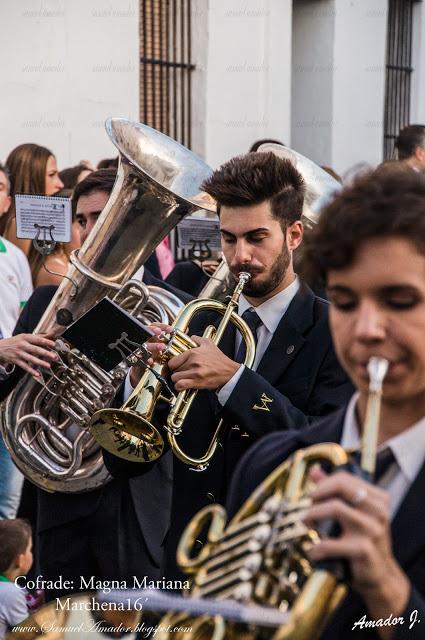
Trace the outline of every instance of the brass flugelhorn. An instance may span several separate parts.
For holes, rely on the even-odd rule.
[[[191,578],[191,588],[184,598],[170,598],[170,609],[176,608],[161,619],[160,628],[180,627],[184,632],[174,634],[175,640],[203,640],[208,637],[217,640],[259,640],[266,637],[272,640],[317,640],[346,593],[345,583],[326,565],[312,565],[307,556],[308,548],[321,541],[320,529],[307,526],[301,519],[311,503],[309,495],[313,485],[308,473],[314,464],[326,463],[332,472],[344,467],[350,462],[350,453],[337,443],[319,443],[297,451],[271,473],[254,492],[226,526],[226,511],[218,504],[210,505],[199,512],[188,525],[179,543],[177,557],[179,565]],[[361,466],[367,477],[374,474],[380,417],[382,387],[389,363],[384,358],[371,358],[368,365],[369,379],[369,393],[363,430]],[[198,540],[204,532],[208,535],[206,543],[199,552]],[[273,623],[274,614],[283,613],[284,623]],[[160,593],[162,603],[158,610],[163,610],[167,595]],[[161,630],[157,640],[166,640],[167,634]],[[230,613],[233,601],[238,617]],[[233,620],[251,620],[248,624]],[[258,622],[251,622],[256,615]]]
[[[164,450],[164,438],[152,422],[154,413],[158,400],[166,400],[171,406],[164,426],[169,444],[173,452],[180,460],[198,470],[205,470],[216,450],[225,424],[220,420],[206,452],[199,457],[194,457],[183,451],[178,441],[178,437],[182,431],[185,420],[198,390],[188,389],[168,398],[161,395],[168,361],[173,357],[198,346],[186,333],[190,323],[196,314],[206,311],[215,311],[223,316],[218,326],[208,326],[204,332],[202,337],[210,338],[215,344],[219,343],[229,323],[233,323],[241,334],[246,346],[245,366],[251,367],[255,357],[255,342],[251,331],[246,323],[235,311],[244,286],[251,276],[243,271],[227,305],[212,299],[197,299],[190,302],[180,311],[172,326],[174,330],[166,338],[166,348],[162,354],[159,362],[146,369],[139,383],[121,409],[107,409],[98,411],[92,416],[90,427],[92,435],[106,450],[119,457],[136,462],[151,462],[160,457]]]

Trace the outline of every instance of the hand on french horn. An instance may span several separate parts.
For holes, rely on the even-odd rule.
[[[358,477],[343,471],[327,475],[320,468],[316,467],[310,471],[310,477],[317,486],[311,493],[312,505],[306,513],[303,519],[306,525],[330,519],[338,522],[342,532],[338,538],[324,539],[309,550],[308,554],[310,561],[318,561],[326,559],[345,559],[349,562],[351,571],[351,587],[361,595],[374,618],[386,617],[391,613],[395,616],[400,615],[404,610],[408,600],[410,589],[409,580],[393,556],[390,529],[389,503],[388,494],[381,489]]]
[[[56,361],[58,358],[57,354],[53,351],[55,344],[51,334],[21,334],[8,338],[0,339],[0,364],[4,365],[15,365],[34,376],[40,377],[41,373],[34,367],[50,368],[52,362]]]

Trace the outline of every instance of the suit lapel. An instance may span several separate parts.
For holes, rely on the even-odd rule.
[[[279,380],[287,368],[300,351],[306,340],[303,334],[311,327],[314,321],[313,310],[315,297],[308,285],[302,284],[281,320],[257,368],[257,372],[273,385]],[[229,324],[219,345],[222,352],[233,360],[235,356],[235,347],[236,329],[233,324]],[[211,314],[207,319],[208,323],[217,327],[221,319],[221,315]],[[216,412],[221,410],[215,395],[208,394],[212,405]]]
[[[313,311],[315,296],[309,287],[302,283],[298,291],[281,320],[259,364],[257,372],[273,384],[283,373],[298,353],[306,340],[303,335],[314,323]],[[235,355],[236,328],[233,324],[229,324],[219,345],[222,352],[233,359]],[[222,316],[217,314],[210,314],[206,319],[209,324],[217,327]],[[276,354],[281,355],[276,363]]]
[[[273,385],[279,380],[292,361],[298,354],[306,341],[304,334],[313,325],[313,309],[315,297],[313,293],[307,286],[302,284],[281,320],[257,368],[257,372]]]
[[[407,566],[415,556],[419,550],[424,548],[425,544],[425,520],[420,515],[423,509],[423,497],[425,494],[425,462],[410,488],[393,520],[392,527],[393,547],[394,553],[402,566]]]

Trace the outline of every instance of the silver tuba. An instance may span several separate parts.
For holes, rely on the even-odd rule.
[[[106,131],[120,154],[118,173],[112,193],[94,228],[81,249],[73,253],[67,274],[35,330],[36,333],[54,332],[58,336],[72,322],[107,295],[137,317],[149,322],[156,320],[170,323],[183,304],[176,296],[158,287],[147,287],[140,280],[130,278],[144,263],[159,243],[183,217],[201,208],[215,213],[215,206],[210,197],[200,191],[200,186],[212,170],[190,151],[165,135],[144,125],[118,118],[106,120]],[[92,413],[109,405],[126,374],[126,366],[120,365],[108,373],[58,337],[56,349],[59,359],[41,381],[25,375],[7,400],[2,415],[1,432],[15,464],[34,484],[46,490],[71,493],[89,491],[103,485],[108,479],[100,448],[87,429]]]
[[[320,213],[323,208],[336,193],[343,187],[337,180],[314,162],[293,149],[276,143],[264,143],[259,147],[257,152],[272,152],[282,159],[290,161],[302,176],[306,186],[302,217],[304,223],[307,228],[313,226],[317,223]]]

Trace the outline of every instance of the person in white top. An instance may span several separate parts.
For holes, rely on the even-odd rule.
[[[33,290],[31,276],[28,261],[24,253],[20,249],[4,238],[0,236],[0,295],[2,303],[0,310],[0,338],[11,336],[18,316],[20,311],[29,298]]]
[[[31,275],[28,261],[22,250],[0,235],[0,380],[7,378],[12,371],[15,365],[20,366],[25,370],[33,375],[39,375],[34,366],[49,366],[43,357],[49,359],[52,353],[47,350],[54,346],[53,342],[45,337],[28,334],[11,337],[21,310],[31,295],[33,289]],[[12,461],[0,433],[0,518],[11,518],[15,517],[19,502],[23,480],[22,476]],[[9,192],[10,186],[7,170],[0,164],[0,221],[9,208],[11,203]]]
[[[0,235],[0,340],[11,336],[21,309],[32,293],[32,280],[28,261],[23,251]],[[14,517],[18,505],[22,482],[22,477],[12,462],[0,434],[0,518]],[[0,164],[0,219],[9,209],[11,202],[9,193],[10,187],[9,179],[4,167]],[[4,376],[7,372],[0,361],[0,376]]]
[[[0,338],[11,336],[20,310],[30,296],[33,289],[31,275],[27,259],[24,252],[0,235],[0,297],[1,301],[0,316]],[[0,164],[0,219],[9,209],[11,202],[9,191],[9,180],[5,168]]]

